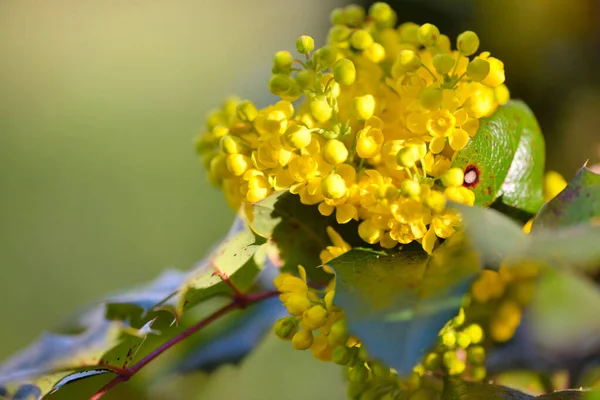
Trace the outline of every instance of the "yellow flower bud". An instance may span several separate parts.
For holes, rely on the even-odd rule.
[[[416,24],[411,22],[406,22],[408,23],[404,23],[398,27],[398,31],[400,35],[401,41],[404,42],[414,44],[419,44],[419,30],[420,26]]]
[[[358,229],[358,233],[361,238],[366,242],[370,244],[374,244],[378,242],[381,236],[382,232],[370,219],[364,221],[359,225]]]
[[[465,321],[465,315],[464,308],[461,307],[457,316],[452,319],[452,323],[454,326],[458,326],[462,325]]]
[[[486,354],[485,349],[481,346],[470,346],[467,350],[467,360],[471,363],[475,365],[482,365],[485,361]]]
[[[498,59],[493,57],[488,57],[487,60],[490,65],[490,71],[486,78],[481,82],[485,85],[491,87],[496,87],[502,84],[505,81],[504,63]]]
[[[245,172],[246,172],[251,165],[251,162],[249,158],[240,154],[229,154],[226,159],[227,168],[233,175],[237,176],[241,176]]]
[[[239,138],[230,135],[226,135],[220,138],[219,144],[222,151],[229,154],[236,154],[242,152],[243,146]]]
[[[439,354],[437,353],[429,353],[424,357],[423,361],[423,365],[426,369],[430,371],[434,371],[440,368],[441,366],[441,358]]]
[[[375,98],[371,94],[367,94],[367,95],[355,97],[353,100],[353,110],[358,119],[366,121],[372,117],[375,111]]]
[[[285,304],[286,308],[291,315],[300,316],[306,310],[311,307],[311,301],[307,298],[306,294],[300,293],[292,293],[285,299]]]
[[[469,31],[465,31],[458,36],[457,41],[457,48],[461,54],[468,56],[472,55],[477,52],[480,42],[478,36],[475,32]]]
[[[452,376],[459,375],[466,370],[466,363],[460,360],[457,355],[455,351],[448,351],[443,354],[443,364],[447,371],[449,375],[454,375]]]
[[[478,365],[480,366],[473,366],[470,371],[470,375],[471,377],[474,381],[482,381],[486,378],[487,372],[486,368],[484,366]]]
[[[301,125],[293,125],[288,127],[284,135],[286,142],[292,147],[296,149],[300,149],[304,148],[309,145],[312,139],[312,136],[309,130],[305,126]]]
[[[418,30],[418,35],[419,41],[422,45],[427,46],[435,46],[440,34],[439,29],[434,25],[427,23],[421,26]]]
[[[346,161],[348,157],[348,151],[344,143],[336,139],[330,139],[323,145],[322,150],[322,156],[326,162],[335,166],[342,163]]]
[[[289,316],[280,319],[276,322],[273,329],[275,334],[280,338],[286,340],[291,339],[293,335],[297,332],[298,326],[296,321],[294,317]]]
[[[510,97],[510,93],[506,85],[502,84],[500,84],[500,85],[494,88],[494,92],[496,100],[497,101],[499,105],[503,105],[509,101]]]
[[[433,191],[429,192],[425,199],[425,204],[434,211],[438,213],[444,210],[446,206],[446,201],[445,196],[441,193],[437,191]]]
[[[352,33],[350,39],[350,43],[353,48],[357,50],[361,51],[365,50],[372,45],[374,41],[373,38],[369,32],[365,30],[357,30]]]
[[[399,165],[408,168],[412,168],[416,162],[419,158],[419,154],[418,149],[414,146],[409,146],[401,149],[397,154],[397,161]]]
[[[273,64],[273,68],[272,70],[274,74],[287,74],[291,73],[291,70],[293,62],[293,57],[291,53],[287,51],[278,51],[274,57]]]
[[[351,85],[355,82],[356,78],[356,70],[353,62],[349,60],[344,58],[345,59],[340,59],[334,64],[333,69],[333,74],[336,81],[337,82],[343,85]]]
[[[390,28],[395,26],[397,18],[396,12],[386,3],[382,2],[377,2],[372,4],[368,11],[370,17],[376,24],[380,28]]]
[[[306,54],[312,52],[314,49],[314,40],[311,36],[303,35],[297,39],[296,44],[296,48],[298,52],[302,54]]]
[[[351,361],[352,357],[352,352],[349,348],[344,345],[340,345],[340,346],[335,347],[332,352],[332,361],[337,364],[340,365],[345,365],[349,363]]]
[[[303,329],[298,332],[292,337],[292,345],[295,349],[300,350],[306,350],[310,348],[312,344],[314,339],[312,331],[307,329]]]
[[[469,347],[471,343],[471,340],[469,336],[463,332],[458,332],[460,333],[457,333],[456,341],[456,345],[461,348],[465,349]]]
[[[471,341],[471,343],[476,344],[481,343],[484,337],[484,333],[482,327],[477,324],[472,324],[463,330],[464,334],[465,333],[470,337]]]
[[[327,122],[332,116],[333,111],[332,108],[324,97],[319,97],[310,101],[309,105],[312,117],[317,121],[321,123]]]
[[[255,119],[258,114],[258,112],[256,108],[252,102],[247,100],[239,103],[236,110],[237,116],[241,121],[247,122],[251,122]]]
[[[372,45],[363,52],[364,56],[374,63],[379,63],[385,59],[386,54],[385,49],[381,44],[374,42]]]
[[[343,179],[340,175],[336,174],[331,174],[324,177],[321,181],[321,189],[324,197],[330,199],[336,199],[340,198],[344,196],[346,192],[346,187],[345,183]]]
[[[316,80],[316,76],[313,70],[305,69],[300,71],[296,74],[294,78],[300,88],[304,89],[308,89],[315,86]]]
[[[454,187],[461,186],[464,181],[464,172],[459,168],[451,168],[443,174],[441,178],[443,184],[447,187]]]
[[[440,53],[435,55],[433,59],[433,64],[436,71],[441,75],[445,75],[451,72],[455,65],[455,59],[449,54],[444,53]]]
[[[325,308],[319,305],[315,305],[309,309],[304,312],[302,318],[302,327],[312,330],[318,329],[324,325],[327,321],[328,312]]]
[[[353,367],[349,372],[348,379],[349,377],[350,382],[357,383],[365,382],[369,380],[369,372],[363,363],[359,363]]]
[[[338,345],[342,345],[346,343],[349,337],[347,326],[345,319],[340,320],[335,322],[331,327],[328,337],[328,343],[333,346]]]
[[[371,128],[360,131],[357,136],[356,151],[360,158],[371,158],[375,156],[380,153],[384,138],[382,131],[379,129]]]
[[[420,59],[414,51],[410,50],[402,50],[398,55],[396,60],[393,66],[403,73],[414,72],[420,68],[422,64]]]
[[[475,196],[473,192],[465,187],[462,186],[458,187],[449,187],[445,189],[444,194],[451,201],[471,206],[474,204]]]
[[[328,35],[328,43],[329,43],[339,48],[349,48],[349,40],[351,33],[352,35],[352,30],[345,25],[335,25],[330,28]]]
[[[428,87],[421,91],[419,95],[419,99],[421,103],[421,105],[427,109],[432,110],[438,109],[442,103],[443,97],[442,90],[438,88]]]
[[[325,45],[314,52],[313,57],[315,68],[319,71],[325,70],[333,65],[337,58],[338,54],[338,50],[334,46],[330,45]]]
[[[417,197],[421,194],[421,186],[418,182],[411,179],[407,179],[402,182],[401,191],[402,189],[402,194],[408,197],[416,198]]]
[[[490,66],[489,62],[480,58],[476,58],[468,64],[466,72],[468,77],[472,80],[476,82],[480,82],[484,80],[488,75],[490,71]]]
[[[448,349],[454,348],[454,347],[456,343],[456,333],[453,331],[446,331],[446,332],[442,334],[439,338],[439,344],[445,348]]]
[[[344,9],[340,8],[336,8],[331,12],[330,16],[330,20],[333,26],[334,25],[344,25],[346,22],[346,18]]]
[[[294,101],[299,98],[302,93],[300,88],[294,79],[286,75],[282,74],[278,74],[271,77],[268,83],[269,89],[271,92],[273,94],[280,97],[285,100]]]
[[[356,27],[364,23],[366,15],[365,10],[363,7],[356,5],[349,5],[344,9],[345,17],[345,23],[349,26]]]

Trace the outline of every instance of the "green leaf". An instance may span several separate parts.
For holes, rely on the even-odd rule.
[[[100,306],[82,317],[80,322],[84,329],[80,333],[72,334],[46,333],[34,344],[9,359],[0,366],[0,386],[17,386],[17,391],[35,387],[44,395],[78,378],[91,376],[110,372],[112,368],[122,366],[113,358],[108,356],[110,350],[119,347],[134,352],[143,342],[148,332],[143,329],[137,329],[126,326],[122,323],[109,321],[104,318],[104,307]]]
[[[520,225],[496,210],[479,207],[470,207],[462,205],[452,205],[462,213],[467,240],[479,255],[482,263],[490,268],[498,268],[503,261],[516,265],[524,261],[533,261],[561,267],[582,270],[594,270],[600,265],[600,226],[588,225],[587,224],[558,229],[538,229],[528,235],[522,232]]]
[[[543,227],[554,227],[567,226],[590,221],[591,219],[600,217],[600,174],[596,173],[583,166],[563,191],[553,199],[543,206],[535,220],[532,230],[534,231]]]
[[[337,280],[335,302],[344,309],[350,332],[361,339],[371,356],[382,360],[402,374],[409,373],[425,352],[435,341],[438,333],[448,320],[456,315],[460,307],[462,298],[479,269],[477,263],[472,254],[467,253],[458,235],[455,240],[447,240],[429,259],[424,252],[400,251],[386,255],[364,249],[354,249],[328,263],[335,271]]]
[[[549,270],[540,276],[530,307],[531,331],[536,342],[542,348],[554,353],[567,352],[583,356],[600,349],[600,318],[600,291],[598,285],[587,278],[566,271],[554,270]]]
[[[464,149],[458,153],[453,165],[466,171],[470,167],[476,167],[480,181],[473,188],[477,204],[489,207],[499,196],[506,205],[531,213],[537,212],[544,202],[542,189],[545,158],[544,140],[537,122],[531,110],[522,101],[510,101],[495,112],[492,116],[480,120],[480,127],[477,134]]]
[[[150,312],[167,311],[175,314],[175,307],[170,300],[175,294],[184,281],[187,274],[181,271],[173,269],[168,269],[150,283],[115,295],[109,296],[104,301],[106,304],[106,318],[112,320],[140,320],[146,317]]]
[[[235,286],[238,290],[243,291],[251,287],[262,268],[266,253],[266,241],[251,230],[245,220],[238,217],[224,241],[219,244],[215,250],[190,273],[180,289],[177,301],[177,310],[179,314],[207,299],[219,295],[234,295],[231,285]]]
[[[251,228],[256,234],[266,239],[272,240],[278,250],[280,260],[283,264],[281,271],[296,272],[298,265],[303,265],[306,269],[309,276],[312,280],[327,282],[330,277],[320,268],[314,268],[321,264],[319,253],[331,244],[326,231],[327,226],[335,224],[335,220],[321,215],[316,207],[304,205],[300,202],[299,197],[288,192],[277,192],[262,201],[245,205],[245,212]]]

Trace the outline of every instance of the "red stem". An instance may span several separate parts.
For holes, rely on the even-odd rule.
[[[242,294],[233,298],[232,302],[218,310],[209,316],[198,322],[176,336],[172,338],[148,354],[139,361],[130,367],[123,370],[113,379],[88,400],[97,400],[118,384],[127,381],[140,370],[149,363],[174,345],[185,339],[209,324],[236,309],[242,309],[248,306],[280,294],[276,290],[249,294]]]

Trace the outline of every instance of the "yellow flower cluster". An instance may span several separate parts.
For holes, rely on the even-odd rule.
[[[318,291],[307,286],[305,268],[299,267],[300,278],[287,273],[279,274],[273,282],[280,293],[280,298],[291,315],[280,319],[274,325],[274,333],[282,339],[291,341],[293,347],[298,350],[310,350],[316,359],[344,366],[349,383],[348,394],[350,398],[377,395],[363,398],[393,398],[401,392],[408,393],[416,391],[420,387],[422,373],[414,372],[407,377],[401,377],[392,369],[378,361],[369,358],[368,353],[358,338],[349,335],[343,311],[332,304],[335,293],[335,277],[324,290],[324,294],[321,298]],[[334,253],[329,254],[323,253],[322,257],[335,256],[335,251],[331,248],[341,249],[348,244],[337,241],[337,233],[330,229],[329,233],[335,245],[327,250]]]
[[[286,50],[275,53],[269,90],[282,100],[259,110],[251,101],[230,100],[208,117],[207,130],[199,136],[197,144],[212,182],[221,186],[230,205],[235,208],[244,202],[258,202],[275,191],[286,190],[298,195],[303,204],[316,205],[323,216],[335,214],[338,223],[344,224],[352,220],[360,221],[358,232],[363,241],[388,248],[417,241],[430,253],[439,238],[449,238],[460,224],[459,214],[445,209],[446,199],[473,205],[475,194],[463,185],[464,172],[451,167],[454,157],[478,131],[479,119],[490,115],[510,97],[504,82],[503,63],[486,52],[477,53],[480,41],[474,32],[467,31],[458,36],[455,50],[451,49],[450,39],[431,24],[405,23],[396,28],[396,13],[386,3],[375,3],[367,11],[357,5],[334,10],[327,44],[317,50],[311,37],[302,35],[296,42],[297,58]]]
[[[461,308],[458,315],[447,323],[438,336],[438,343],[436,347],[424,357],[422,363],[416,370],[437,372],[442,371],[451,376],[459,376],[473,380],[483,380],[487,373],[484,365],[486,352],[482,344],[484,337],[484,332],[480,325],[476,324],[465,324],[465,310]]]
[[[275,332],[281,339],[291,340],[293,347],[298,350],[306,350],[310,348],[315,358],[324,361],[331,361],[334,348],[339,344],[344,344],[349,340],[342,310],[333,305],[335,282],[334,278],[325,290],[325,294],[322,299],[315,290],[308,287],[306,280],[306,273],[303,267],[299,266],[300,278],[287,273],[282,273],[275,278],[274,285],[280,293],[280,298],[290,315],[277,321],[274,327]]]

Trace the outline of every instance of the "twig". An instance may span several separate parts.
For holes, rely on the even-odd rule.
[[[236,295],[229,304],[221,308],[209,316],[200,321],[166,342],[157,348],[130,367],[123,370],[113,379],[92,396],[89,400],[98,400],[111,389],[121,382],[126,382],[145,366],[174,345],[185,339],[201,329],[232,311],[238,309],[242,309],[248,306],[278,295],[278,291],[275,290],[256,293]]]

